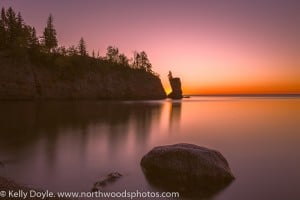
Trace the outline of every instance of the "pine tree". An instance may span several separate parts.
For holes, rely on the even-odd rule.
[[[20,12],[19,11],[16,18],[16,22],[15,37],[15,44],[14,48],[18,48],[19,49],[28,47],[28,41],[30,33],[28,28],[29,27],[24,25],[24,21],[22,17]]]
[[[82,36],[79,42],[78,47],[79,55],[83,56],[87,56],[86,44]]]
[[[6,17],[5,10],[3,7],[1,10],[0,25],[0,49],[3,48],[5,48],[7,43],[6,42],[6,34],[7,36],[6,27],[6,20],[7,22]]]
[[[119,49],[117,47],[109,46],[108,45],[107,50],[106,57],[108,61],[118,63],[119,61]]]
[[[140,65],[140,55],[136,50],[134,53],[134,60],[132,65],[134,66],[132,67],[138,69]]]
[[[57,47],[58,43],[57,45],[56,31],[53,24],[53,18],[51,14],[50,14],[47,21],[47,25],[44,30],[43,36],[44,40],[44,44],[46,48],[48,51],[49,52],[53,51],[53,49]]]
[[[122,54],[119,55],[119,63],[124,66],[127,67],[129,66],[129,60],[126,56],[126,55],[122,53]]]
[[[10,6],[6,12],[6,17],[7,23],[6,21],[7,29],[7,41],[9,46],[13,47],[15,43],[17,31],[17,22],[16,15],[12,8]]]
[[[78,55],[78,51],[76,47],[73,45],[71,46],[67,49],[67,55],[72,56]]]
[[[145,71],[153,73],[152,72],[152,64],[151,64],[145,51],[140,52],[140,53],[136,51],[134,53],[134,57],[133,68],[145,70]]]
[[[18,12],[17,16],[16,14],[12,8],[10,6],[10,8],[6,10],[3,8],[1,9],[0,28],[0,35],[1,37],[0,42],[0,46],[5,49],[9,51],[12,55],[17,56],[24,56],[29,48],[32,46],[30,46],[31,38],[31,32],[32,28],[30,26],[26,25],[25,24],[20,12]],[[35,35],[35,39],[37,40],[36,37]]]
[[[38,43],[38,39],[36,35],[36,31],[34,27],[30,28],[32,27],[28,27],[29,31],[29,39],[28,37],[29,47],[31,48],[35,48],[37,47],[39,42]]]
[[[5,25],[7,23],[6,12],[4,7],[2,7],[1,10],[1,19]]]
[[[152,64],[151,64],[145,51],[142,51],[140,54],[140,66],[141,64],[140,68],[146,70],[148,72],[152,72]]]
[[[22,17],[20,12],[18,12],[16,20],[17,20],[17,28],[22,29],[23,23],[24,21]]]

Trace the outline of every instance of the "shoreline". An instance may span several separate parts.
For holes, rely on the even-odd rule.
[[[43,192],[43,190],[41,189],[36,189],[32,188],[19,184],[12,180],[4,177],[2,176],[0,176],[0,192],[6,192],[7,195],[9,191],[19,192],[20,191],[29,192],[30,190],[34,190],[39,192]],[[25,199],[23,198],[25,197],[18,196],[20,197],[12,197],[4,196],[0,196],[0,200],[2,198],[8,200]],[[46,200],[73,200],[69,198],[60,198],[56,197],[50,198],[51,197],[47,197],[43,199]],[[24,198],[26,199],[36,200],[40,200],[42,198],[34,197],[28,197],[28,198]]]

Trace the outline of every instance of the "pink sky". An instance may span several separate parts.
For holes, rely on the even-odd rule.
[[[47,1],[29,0],[25,1],[11,0],[0,0],[0,5],[5,7],[12,6],[16,11],[20,11],[27,23],[37,28],[38,33],[42,33],[48,14],[52,13],[60,44],[65,46],[76,45],[82,36],[86,40],[89,51],[100,51],[100,55],[104,56],[108,45],[116,46],[129,57],[133,57],[133,50],[146,51],[153,65],[153,70],[159,73],[166,89],[169,90],[167,75],[169,70],[182,79],[184,93],[198,93],[203,94],[222,93],[300,93],[300,2],[295,0],[253,1],[213,1],[205,0],[201,1],[191,0],[115,1],[117,0],[97,1],[90,0],[84,1]]]

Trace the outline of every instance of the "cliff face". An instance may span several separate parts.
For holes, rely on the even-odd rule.
[[[181,83],[180,78],[169,78],[170,83],[172,90],[172,92],[167,96],[170,98],[175,99],[179,99],[183,98],[182,94]]]
[[[4,58],[0,58],[0,100],[10,100],[17,99],[22,100],[45,99],[138,99],[160,99],[167,98],[160,79],[152,74],[134,70],[124,73],[123,71],[113,70],[102,71],[100,70],[88,70],[80,74],[80,77],[69,75],[71,74],[65,72],[63,73],[58,70],[49,70],[49,68],[41,66],[37,66],[29,63],[19,64],[13,64],[4,60]]]

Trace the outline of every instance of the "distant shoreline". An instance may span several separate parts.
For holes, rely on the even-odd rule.
[[[300,94],[184,94],[187,96],[191,96],[206,97],[300,97]]]
[[[123,98],[107,99],[54,99],[56,98],[50,99],[1,99],[0,97],[0,102],[60,102],[64,101],[67,102],[72,102],[93,101],[113,102],[126,101],[146,101],[161,100],[165,100],[169,98],[155,99],[139,99],[127,98],[121,99]],[[197,94],[185,94],[183,98],[186,99],[186,98],[199,97],[239,97],[258,98],[300,98],[300,94],[215,94],[211,95]]]

